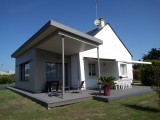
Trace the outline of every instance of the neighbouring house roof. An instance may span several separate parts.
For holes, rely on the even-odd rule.
[[[7,71],[4,71],[0,70],[0,75],[8,75],[15,74],[15,71],[9,71],[11,70]]]
[[[3,71],[0,71],[0,75],[8,75],[8,73]]]
[[[103,42],[103,41],[99,39],[87,34],[74,29],[59,23],[52,20],[48,20],[50,21],[48,22],[37,32],[28,40],[19,48],[10,56],[15,58],[17,57],[23,53],[28,50],[32,47],[43,41],[44,39],[51,36],[53,37],[54,34],[62,35],[66,36],[65,35],[69,38],[73,39],[73,37],[76,37],[77,40],[77,37],[79,41],[83,41],[85,43],[89,43],[89,44],[97,46],[102,44]],[[41,47],[46,48],[47,44],[46,43],[44,47],[44,45],[39,47]]]
[[[98,28],[98,27],[86,33],[89,35],[94,36],[101,31],[104,27],[102,28]],[[125,45],[118,35],[117,35],[115,31],[109,23],[106,23],[105,26],[109,25],[112,30],[118,38],[123,45],[132,57],[133,57],[133,56],[129,50]]]

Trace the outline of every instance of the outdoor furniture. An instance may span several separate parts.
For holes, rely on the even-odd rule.
[[[69,86],[65,86],[64,89],[65,87],[65,92],[68,90],[70,93],[70,88],[72,87]]]
[[[126,84],[127,88],[132,88],[132,80],[130,79],[128,79],[128,82]]]
[[[82,88],[84,88],[84,81],[81,81],[80,85],[78,86],[73,86],[73,90],[75,90],[76,94],[79,90],[82,94]]]
[[[115,85],[115,89],[117,90],[121,89],[121,83],[117,80],[118,81],[114,81]]]
[[[119,79],[113,82],[115,82],[115,89],[117,90],[121,89],[122,90],[129,88],[132,88],[132,84],[131,86],[132,80],[130,79],[127,78],[123,79]]]
[[[48,94],[51,96],[54,95],[58,95],[59,83],[59,81],[47,81],[46,84],[46,89],[48,90]]]
[[[51,88],[53,92],[54,91],[58,91],[59,85],[59,81],[53,81],[52,84]]]
[[[47,92],[51,92],[51,89],[52,81],[46,81],[45,90]]]

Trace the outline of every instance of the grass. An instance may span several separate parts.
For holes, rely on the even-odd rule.
[[[13,83],[7,84],[0,84],[0,86],[2,86],[13,85],[16,83],[14,81]]]
[[[48,110],[40,105],[35,103],[30,100],[19,95],[11,91],[7,90],[2,90],[4,91],[0,91],[0,119],[5,120],[85,120],[122,120],[126,119],[129,120],[158,120],[160,117],[160,109],[155,102],[155,93],[144,94],[144,95],[139,96],[125,99],[110,103],[102,102],[94,100],[90,100],[65,106],[61,107],[58,107]]]

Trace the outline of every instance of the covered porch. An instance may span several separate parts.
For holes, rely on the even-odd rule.
[[[84,71],[85,75],[85,85],[86,89],[92,89],[97,88],[99,87],[97,83],[98,82],[98,78],[97,80],[99,74],[97,73],[99,72],[98,69],[99,71],[98,66],[98,62],[97,58],[89,57],[84,57],[84,61],[85,73]],[[118,64],[116,60],[115,59],[99,58],[100,70],[100,75],[103,76],[113,76],[117,78],[119,78]]]
[[[82,81],[80,77],[78,77],[80,73],[78,69],[79,67],[79,57],[74,57],[79,55],[79,53],[90,49],[97,48],[97,58],[99,62],[99,58],[98,53],[99,55],[98,47],[101,43],[102,45],[102,41],[98,39],[70,28],[59,24],[52,21],[51,20],[51,25],[55,25],[54,26],[50,26],[46,31],[52,30],[52,34],[51,34],[44,40],[40,42],[36,45],[36,49],[38,50],[42,50],[48,52],[58,54],[56,57],[55,55],[53,59],[45,60],[44,61],[48,64],[46,65],[52,64],[57,67],[58,67],[59,70],[51,68],[50,73],[52,77],[48,80],[51,81],[57,81],[61,83],[62,87],[61,91],[62,97],[60,98],[64,99],[65,95],[65,90],[66,86],[68,88],[72,87],[73,84],[76,83],[76,85]],[[46,69],[45,73],[47,73],[46,76],[46,81],[48,81],[47,68]],[[41,61],[40,60],[37,56],[37,61]],[[58,75],[59,73],[59,77],[55,77],[55,75]],[[78,78],[72,77],[76,75],[76,76]],[[47,56],[51,58],[53,57],[51,56]],[[37,63],[37,67],[39,66]],[[39,72],[37,75],[40,74]],[[43,71],[45,70],[44,68]],[[76,68],[76,72],[75,70]]]

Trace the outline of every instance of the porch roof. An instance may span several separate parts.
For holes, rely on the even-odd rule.
[[[102,62],[112,62],[117,60],[115,59],[110,59],[104,58],[100,58],[98,59]],[[97,58],[89,57],[84,57],[85,59],[94,60],[92,61],[97,61]]]
[[[70,55],[74,54],[87,50],[94,48],[103,43],[103,41],[87,34],[76,30],[59,23],[51,20],[48,22],[36,33],[19,48],[10,56],[15,58],[22,54],[28,50],[33,47],[50,51],[62,54],[61,40],[61,36],[63,36],[65,37],[64,44],[64,54],[66,55]]]
[[[129,64],[153,64],[150,62],[141,61],[137,61],[131,60],[133,61],[119,61],[117,62],[121,62]]]

